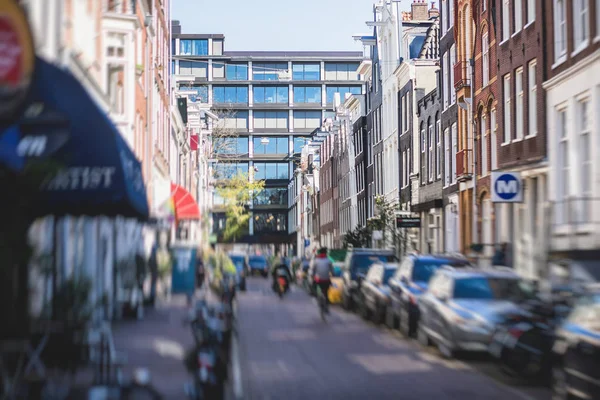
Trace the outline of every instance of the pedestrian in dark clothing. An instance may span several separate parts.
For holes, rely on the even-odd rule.
[[[154,305],[156,300],[156,295],[158,275],[157,247],[155,244],[152,249],[151,255],[149,261],[149,267],[151,276],[150,303],[152,305]]]
[[[496,251],[492,259],[492,264],[495,266],[507,266],[507,254],[508,244],[506,243],[502,243],[501,245]]]

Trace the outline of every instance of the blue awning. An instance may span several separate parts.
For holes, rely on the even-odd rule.
[[[118,215],[147,220],[149,213],[145,186],[143,179],[141,165],[116,127],[90,96],[82,85],[72,74],[38,58],[31,96],[31,104],[40,104],[51,110],[51,114],[63,117],[66,123],[62,130],[68,131],[68,139],[61,141],[59,148],[55,148],[48,158],[59,166],[58,173],[55,168],[43,181],[40,187],[39,205],[35,207],[37,215],[99,215],[114,216]],[[50,139],[58,134],[57,129],[47,122],[38,123],[22,120],[18,125],[21,132],[21,140],[31,134],[47,135]],[[0,152],[0,156],[6,165],[9,160],[15,168],[19,164],[16,158]],[[5,139],[10,146],[1,146],[8,153],[14,147],[14,132]],[[29,157],[28,162],[37,162]]]

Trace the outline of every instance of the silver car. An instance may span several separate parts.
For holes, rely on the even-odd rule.
[[[526,311],[518,305],[533,295],[528,289],[527,284],[521,280],[517,274],[505,267],[482,269],[444,267],[436,272],[432,278],[427,292],[420,298],[419,307],[421,317],[417,334],[419,341],[425,345],[433,342],[444,356],[450,358],[457,352],[464,351],[486,352],[496,325],[503,322],[507,317],[514,317],[518,315],[526,315]]]

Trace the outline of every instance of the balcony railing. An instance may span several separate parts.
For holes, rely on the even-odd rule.
[[[464,87],[470,86],[470,79],[468,71],[468,62],[464,61],[458,61],[454,66],[454,85],[456,90],[460,89]]]
[[[469,177],[472,173],[472,151],[469,149],[463,149],[465,150],[458,151],[456,155],[456,168],[457,176],[459,180],[462,178],[464,179]]]

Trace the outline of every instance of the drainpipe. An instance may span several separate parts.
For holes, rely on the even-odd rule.
[[[474,244],[478,242],[478,234],[477,230],[478,224],[477,201],[477,162],[476,119],[473,115],[475,111],[474,96],[475,70],[474,65],[475,67],[474,57],[469,60],[471,76],[470,96],[471,110],[470,114],[471,122],[470,126],[473,146],[472,152],[473,156],[473,183],[472,206],[472,227],[471,244]]]

